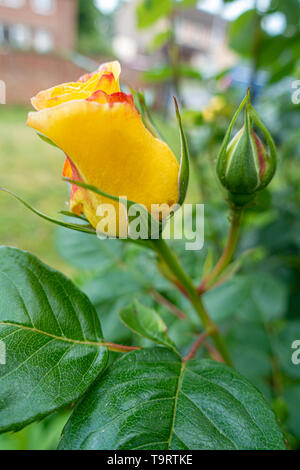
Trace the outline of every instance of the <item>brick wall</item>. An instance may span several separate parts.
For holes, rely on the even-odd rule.
[[[6,104],[30,104],[30,98],[39,91],[69,81],[74,81],[87,71],[64,58],[75,49],[77,22],[77,12],[78,0],[53,0],[53,9],[46,14],[39,13],[34,9],[35,0],[21,0],[18,8],[8,8],[8,0],[0,0],[0,25],[9,32],[16,25],[25,25],[33,38],[37,30],[44,30],[51,33],[53,40],[53,51],[46,54],[39,54],[33,42],[30,47],[22,49],[22,43],[19,49],[8,39],[0,43],[0,86],[6,85]],[[123,66],[121,80],[123,84],[137,88],[141,87],[140,73],[130,67]],[[98,59],[99,64],[106,60]],[[97,61],[95,61],[95,70],[97,67]],[[0,100],[2,94],[0,89]]]
[[[26,104],[30,105],[30,98],[35,95],[38,91],[69,81],[76,81],[86,70],[59,56],[53,55],[42,55],[32,52],[25,52],[0,49],[0,81],[4,81],[6,85],[6,100],[7,104]],[[137,89],[142,86],[140,79],[140,73],[125,66],[122,69],[121,81],[123,85],[127,85]],[[99,58],[99,64],[105,61]]]

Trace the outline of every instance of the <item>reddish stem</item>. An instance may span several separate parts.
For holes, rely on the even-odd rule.
[[[132,346],[122,345],[110,342],[105,342],[105,344],[108,348],[109,349],[116,352],[128,352],[138,350],[142,349],[140,347],[136,347]]]
[[[188,354],[184,357],[183,361],[185,362],[194,358],[199,348],[205,341],[208,336],[208,334],[207,332],[203,332],[196,340],[193,344]]]
[[[186,314],[176,306],[154,289],[150,290],[153,296],[158,303],[164,306],[172,313],[177,317],[182,320],[186,320],[187,318]]]
[[[204,345],[204,346],[208,351],[213,359],[217,361],[218,362],[225,363],[225,362],[222,357],[218,352],[210,343],[206,342]]]
[[[187,292],[183,286],[178,281],[174,281],[174,284],[185,297],[189,298],[189,296]]]
[[[242,209],[238,209],[234,208],[232,210],[230,231],[227,243],[222,255],[215,267],[201,283],[197,289],[198,294],[201,295],[213,287],[215,283],[219,277],[224,271],[232,260],[238,241],[240,225],[242,213]]]

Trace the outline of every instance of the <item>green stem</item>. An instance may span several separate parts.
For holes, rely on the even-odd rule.
[[[189,299],[200,319],[207,334],[212,337],[215,344],[218,350],[227,364],[231,365],[231,361],[225,344],[219,332],[217,325],[212,321],[205,308],[202,300],[199,296],[197,290],[189,276],[185,272],[165,241],[162,239],[151,241],[155,250],[163,260],[184,288],[187,294]]]
[[[243,212],[243,209],[235,206],[231,210],[231,223],[229,235],[227,243],[222,255],[218,262],[214,268],[209,274],[202,282],[198,289],[198,294],[202,294],[213,286],[215,282],[224,271],[227,267],[231,261],[235,252],[239,236],[241,220]]]

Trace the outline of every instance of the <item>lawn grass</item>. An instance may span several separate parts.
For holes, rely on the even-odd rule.
[[[56,217],[59,210],[67,209],[68,189],[67,185],[62,182],[62,169],[64,158],[62,152],[42,141],[33,130],[26,126],[26,120],[29,109],[22,107],[13,107],[1,104],[0,109],[0,186],[8,189],[14,192],[43,212]],[[7,245],[30,251],[46,263],[68,274],[71,272],[71,268],[65,264],[56,251],[55,242],[56,226],[44,220],[33,214],[8,194],[0,192],[0,245]]]

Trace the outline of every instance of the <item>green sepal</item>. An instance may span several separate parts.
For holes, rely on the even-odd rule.
[[[181,147],[181,152],[180,167],[178,183],[178,205],[180,206],[184,203],[186,196],[188,188],[189,180],[189,151],[186,136],[183,127],[180,113],[178,104],[176,98],[174,97],[175,108],[176,112],[176,116],[179,128],[180,133]]]
[[[89,224],[84,225],[82,224],[76,224],[64,222],[64,221],[53,218],[43,213],[36,209],[23,199],[12,192],[4,188],[0,188],[0,190],[9,194],[19,201],[20,202],[32,212],[45,220],[60,226],[77,231],[83,232],[91,234],[96,235],[96,230]]]
[[[274,141],[271,135],[260,119],[258,114],[251,104],[249,104],[249,113],[251,118],[254,123],[260,130],[264,136],[266,140],[269,150],[269,159],[268,164],[269,162],[268,168],[263,176],[260,189],[265,188],[273,178],[276,171],[277,165],[277,153]]]
[[[167,333],[167,326],[159,315],[152,309],[143,305],[135,299],[134,302],[129,306],[121,310],[119,314],[121,320],[132,332],[155,343],[166,347],[179,355],[176,347],[172,340],[169,337]]]
[[[257,152],[255,150],[255,141],[252,132],[252,128],[248,108],[246,105],[244,126],[242,128],[236,135],[229,144],[226,150],[226,159],[227,157],[225,172],[222,176],[222,181],[224,185],[229,191],[235,195],[247,194],[251,194],[260,189],[260,183],[261,185],[259,164]]]
[[[142,221],[144,229],[140,230],[144,236],[139,240],[146,240],[150,239],[151,235],[151,227],[155,227],[155,230],[152,230],[153,235],[158,236],[160,235],[163,229],[163,223],[154,219],[150,213],[144,207],[137,203],[126,198],[126,203],[123,199],[105,192],[101,190],[95,186],[82,182],[74,180],[67,178],[63,178],[63,180],[70,183],[83,188],[91,191],[103,197],[107,198],[124,205],[126,209],[136,205],[139,209],[142,216]],[[128,216],[129,225],[134,220],[136,216]],[[128,215],[128,210],[126,214]]]
[[[31,423],[74,403],[84,394],[106,367],[108,354],[99,319],[95,308],[86,296],[68,279],[62,274],[44,264],[37,258],[28,252],[9,247],[1,246],[0,251],[0,341],[5,345],[7,362],[0,365],[0,433],[19,430]]]
[[[237,119],[240,113],[250,98],[250,90],[248,89],[247,93],[234,115],[223,140],[220,151],[218,155],[217,162],[217,173],[223,185],[226,171],[227,157],[226,153],[227,149],[230,142],[232,130]]]
[[[61,214],[65,216],[70,217],[81,220],[86,223],[88,223],[88,221],[85,216],[82,216],[69,211],[61,210],[63,211],[59,211],[59,214]]]

